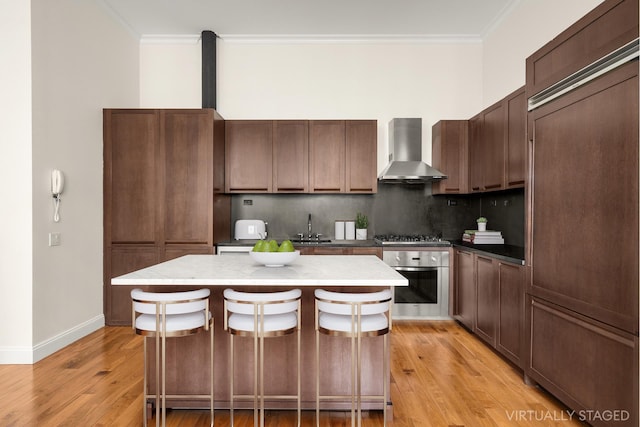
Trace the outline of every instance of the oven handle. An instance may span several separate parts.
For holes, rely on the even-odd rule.
[[[439,268],[434,266],[432,267],[399,267],[395,266],[397,267],[392,267],[397,271],[420,272],[421,271],[431,271],[436,269]]]

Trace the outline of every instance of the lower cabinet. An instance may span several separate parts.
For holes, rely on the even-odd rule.
[[[472,331],[475,331],[476,305],[476,292],[474,254],[470,252],[459,250],[454,250],[454,257],[455,268],[454,277],[455,289],[454,310],[454,317]]]
[[[527,296],[531,345],[525,373],[577,412],[576,416],[594,426],[638,426],[638,403],[637,399],[638,381],[638,337],[533,296]]]
[[[524,267],[516,264],[507,263],[491,257],[460,249],[455,249],[454,296],[454,318],[465,326],[519,367],[523,367],[522,361],[524,337]]]
[[[525,322],[524,314],[525,310],[525,294],[524,290],[525,280],[525,269],[523,266],[500,262],[498,265],[498,296],[499,300],[497,313],[498,315],[498,333],[496,339],[496,346],[497,350],[517,365],[524,366]]]
[[[382,247],[349,247],[327,246],[311,246],[309,247],[304,247],[300,248],[301,255],[374,255],[381,259],[382,259]]]
[[[105,275],[105,313],[106,323],[113,326],[126,325],[131,325],[131,290],[140,286],[112,286],[110,282],[111,278],[125,274],[188,254],[213,254],[213,246],[201,245],[176,245],[165,245],[164,249],[149,245],[123,245],[113,246],[107,251],[105,259],[106,270],[112,272]]]
[[[476,334],[492,346],[496,346],[499,299],[499,285],[496,272],[498,263],[491,258],[476,255],[476,293],[477,297],[476,304]]]

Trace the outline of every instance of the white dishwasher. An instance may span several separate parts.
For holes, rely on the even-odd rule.
[[[253,248],[253,246],[247,246],[249,245],[243,246],[226,245],[216,246],[216,254],[221,255],[237,255],[248,254]]]

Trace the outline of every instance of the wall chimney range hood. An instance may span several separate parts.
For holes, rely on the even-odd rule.
[[[394,118],[389,123],[389,163],[378,177],[379,182],[384,183],[393,183],[416,184],[426,183],[435,180],[446,178],[446,175],[422,161],[422,118]]]

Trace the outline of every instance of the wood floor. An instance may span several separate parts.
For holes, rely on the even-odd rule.
[[[521,374],[456,323],[448,321],[420,322],[403,322],[397,321],[392,332],[392,367],[391,392],[394,420],[387,425],[398,427],[556,426],[566,427],[583,425],[576,420],[571,420],[565,408],[543,390],[523,384]],[[0,426],[142,426],[142,339],[126,327],[106,327],[94,333],[33,365],[0,365]],[[209,410],[176,410],[167,412],[167,426],[209,426]],[[268,411],[266,425],[282,427],[295,426],[295,411]],[[345,412],[322,412],[321,426],[350,426],[349,414]],[[235,424],[240,427],[251,426],[253,422],[252,411],[235,411]],[[364,413],[363,426],[382,426],[381,410]],[[229,411],[217,410],[215,425],[221,427],[229,426]],[[315,426],[314,411],[303,411],[303,426]]]

